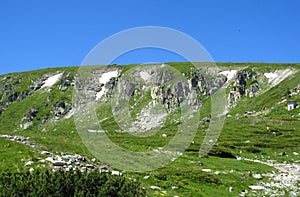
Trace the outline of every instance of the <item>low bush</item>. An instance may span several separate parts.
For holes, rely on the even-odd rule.
[[[214,147],[208,154],[208,155],[213,156],[214,156],[222,158],[236,158],[234,154],[229,151],[226,150],[221,148]]]
[[[54,172],[49,170],[36,170],[33,172],[10,173],[8,172],[0,173],[0,195],[3,196],[112,196],[116,197],[139,196],[146,196],[145,191],[138,182],[130,180],[122,176],[113,176],[107,173],[101,173],[95,170],[90,172],[72,171],[67,172],[60,170]]]

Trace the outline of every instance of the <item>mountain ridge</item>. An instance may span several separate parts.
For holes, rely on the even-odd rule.
[[[139,177],[143,180],[149,194],[158,196],[165,190],[151,189],[152,184],[158,183],[160,188],[164,188],[169,195],[185,194],[189,195],[198,194],[207,195],[208,190],[219,192],[234,196],[237,193],[228,191],[229,185],[241,194],[245,190],[252,192],[268,191],[270,194],[278,192],[288,193],[300,191],[287,185],[283,190],[274,185],[268,186],[261,190],[249,189],[249,185],[256,184],[257,180],[250,174],[263,174],[270,171],[268,167],[257,164],[251,164],[240,158],[255,160],[257,155],[264,162],[274,159],[278,162],[290,162],[296,165],[299,161],[297,141],[300,139],[299,128],[300,108],[288,111],[286,105],[288,101],[300,102],[299,64],[287,64],[235,63],[217,63],[214,72],[208,71],[206,63],[197,63],[196,67],[189,63],[167,63],[187,81],[173,86],[163,86],[168,80],[168,71],[145,69],[147,66],[130,65],[126,67],[115,65],[104,67],[91,67],[95,72],[88,83],[84,83],[91,102],[95,102],[99,104],[97,111],[101,126],[108,135],[111,131],[111,140],[120,146],[129,150],[142,151],[150,150],[157,151],[174,136],[175,131],[181,123],[176,110],[185,100],[190,101],[189,106],[197,106],[201,109],[198,130],[194,140],[188,148],[175,163],[154,172],[146,172],[141,176],[151,176],[145,180],[138,175],[129,174],[134,177]],[[23,137],[39,147],[38,153],[25,154],[23,160],[14,160],[18,169],[40,168],[41,164],[40,160],[58,157],[67,162],[61,155],[73,155],[77,154],[87,158],[87,162],[79,164],[80,168],[90,166],[97,168],[104,164],[100,161],[93,163],[94,158],[79,137],[76,126],[72,117],[74,113],[74,89],[79,87],[76,79],[81,67],[68,67],[45,69],[22,73],[16,73],[1,75],[0,96],[0,134],[9,139],[15,139],[15,135]],[[227,114],[223,130],[220,137],[207,157],[200,159],[197,153],[211,121],[210,110],[210,96],[221,87],[225,85]],[[120,82],[123,89],[127,91],[130,114],[135,121],[131,122],[134,126],[124,125],[125,130],[146,132],[160,126],[160,131],[148,139],[139,142],[127,133],[120,132],[120,125],[116,124],[112,108],[106,104],[114,95],[114,91]],[[122,81],[121,78],[126,73],[130,73],[134,79],[140,78],[148,83],[156,81],[156,85],[143,93],[146,86]],[[185,172],[184,165],[190,165],[193,170],[186,175],[187,183],[182,182],[183,174],[176,178],[172,169],[180,168],[179,174]],[[102,75],[112,70],[119,70],[117,77],[111,77],[102,84],[96,84]],[[239,173],[244,174],[248,183],[236,184],[231,180],[240,180]],[[161,117],[157,114],[167,113],[159,119],[154,119],[151,110],[160,105],[162,111],[154,111],[155,117]],[[224,180],[213,171],[226,172]],[[168,187],[164,184],[177,184],[178,190]],[[265,185],[269,184],[267,176],[262,176]],[[42,150],[51,152],[51,156],[41,154]],[[222,168],[217,161],[223,161],[227,167]],[[55,166],[53,162],[45,161],[49,167]],[[204,168],[199,165],[195,166],[193,162],[204,163]],[[230,172],[230,168],[235,168],[240,173]],[[13,164],[4,162],[3,167],[8,167]],[[194,177],[195,173],[200,174],[203,179]],[[253,169],[248,173],[245,165]],[[205,172],[205,168],[210,168],[210,172]],[[33,160],[33,164],[24,165]],[[1,161],[6,161],[4,155]],[[293,187],[299,183],[293,182]],[[148,125],[158,123],[152,127]],[[216,183],[217,188],[212,189]],[[193,185],[194,180],[197,184]]]

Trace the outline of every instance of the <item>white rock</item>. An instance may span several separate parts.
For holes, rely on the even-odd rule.
[[[160,190],[161,188],[157,186],[150,186],[151,189],[156,189]]]
[[[202,169],[203,172],[212,172],[212,170],[210,169]]]
[[[253,185],[248,187],[251,189],[254,190],[263,190],[267,189],[263,186]]]
[[[89,168],[93,169],[95,166],[91,164],[86,164],[86,167]]]
[[[89,130],[91,129],[87,130],[87,132],[92,133],[105,133],[105,131],[103,130]]]
[[[42,151],[41,154],[46,155],[50,155],[50,152],[46,151]]]
[[[114,175],[121,176],[123,174],[121,172],[117,171],[112,171],[111,174]]]
[[[65,155],[61,157],[67,160],[72,161],[72,162],[75,161],[75,157],[71,155]]]
[[[144,176],[143,179],[147,179],[151,176]]]
[[[166,138],[167,136],[167,134],[162,134],[162,137]]]
[[[143,80],[147,82],[150,78],[151,80],[151,75],[149,73],[142,71],[140,72],[140,76]]]
[[[261,174],[253,174],[252,177],[256,179],[262,179],[262,178]]]
[[[33,164],[33,161],[30,161],[26,162],[25,166],[29,166]]]
[[[242,161],[242,157],[236,156],[236,159],[240,161],[241,159]]]
[[[67,163],[63,161],[54,161],[53,164],[55,166],[65,166]]]

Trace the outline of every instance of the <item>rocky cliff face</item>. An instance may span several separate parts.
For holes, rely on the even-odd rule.
[[[258,92],[260,89],[260,85],[258,81],[258,74],[253,70],[255,69],[245,69],[238,72],[236,77],[231,85],[229,86],[230,90],[228,101],[231,106],[235,104],[242,96],[254,97]]]
[[[73,113],[72,98],[72,94],[75,86],[75,91],[82,94],[81,101],[74,101],[83,106],[87,103],[96,102],[109,102],[116,92],[124,96],[130,104],[132,109],[136,108],[140,99],[144,98],[144,103],[140,103],[150,110],[156,106],[163,106],[164,109],[170,112],[180,106],[183,102],[187,101],[189,106],[198,108],[201,107],[203,100],[213,94],[222,86],[226,86],[228,95],[228,107],[234,107],[239,100],[244,97],[254,97],[262,92],[268,82],[273,83],[277,79],[267,78],[276,74],[280,79],[279,72],[269,73],[260,72],[258,68],[254,68],[240,67],[236,70],[228,70],[225,68],[212,69],[207,67],[191,68],[187,71],[182,73],[175,69],[171,69],[166,65],[148,65],[127,70],[119,66],[97,68],[89,70],[87,76],[83,76],[84,72],[75,72],[78,70],[60,70],[50,71],[44,70],[32,76],[25,73],[21,74],[9,74],[0,77],[0,115],[6,111],[11,105],[21,102],[27,98],[34,95],[39,94],[44,96],[46,100],[41,101],[42,105],[38,108],[28,106],[20,119],[20,128],[27,129],[37,120],[39,125],[43,125],[49,122],[71,117]],[[287,77],[291,72],[285,70],[286,75],[281,77]],[[136,114],[138,118],[141,111]]]
[[[117,105],[113,109],[114,116],[127,110],[132,111],[131,115],[136,119],[132,123],[132,127],[128,124],[126,131],[141,131],[150,130],[163,122],[169,113],[177,109],[184,103],[194,108],[200,108],[202,104],[202,100],[208,97],[215,92],[226,83],[226,77],[218,74],[218,71],[212,72],[202,68],[197,69],[193,68],[188,74],[184,74],[166,65],[147,65],[149,66],[136,67],[130,70],[125,71],[121,68],[106,68],[96,69],[91,72],[90,70],[79,72],[76,78],[75,90],[77,91],[77,96],[75,99],[78,108],[85,108],[89,103],[100,102],[108,102],[112,99],[117,99]]]

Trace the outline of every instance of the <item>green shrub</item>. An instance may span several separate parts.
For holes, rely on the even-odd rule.
[[[261,150],[255,147],[249,147],[245,149],[247,150],[246,151],[250,153],[260,153],[261,151]]]
[[[214,156],[222,158],[236,158],[234,154],[227,150],[222,148],[214,147],[213,148],[208,154],[208,155],[213,156]]]
[[[49,170],[36,170],[33,172],[10,173],[6,172],[0,174],[0,195],[3,196],[117,196],[146,196],[145,191],[141,187],[139,183],[128,179],[123,176],[113,176],[107,173],[101,173],[95,170],[90,172],[72,171],[66,172],[61,170],[53,172]]]
[[[198,177],[199,181],[203,183],[212,184],[221,185],[221,181],[212,175],[206,174],[202,174],[204,175],[199,175]]]

